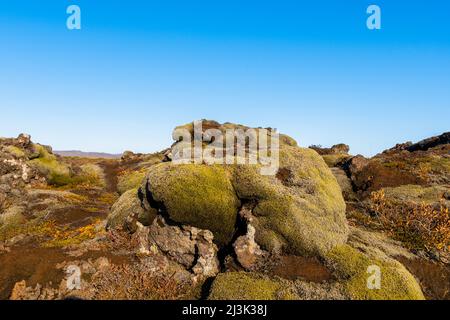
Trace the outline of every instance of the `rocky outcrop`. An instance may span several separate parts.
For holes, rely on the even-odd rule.
[[[213,231],[215,241],[220,247],[228,244],[236,234],[235,229],[240,207],[249,200],[254,203],[251,215],[251,223],[255,230],[255,241],[265,251],[287,251],[307,255],[321,255],[337,245],[345,243],[348,230],[345,214],[345,206],[339,186],[330,170],[319,155],[313,150],[299,148],[293,140],[285,136],[279,142],[280,166],[277,175],[272,176],[260,175],[260,165],[233,165],[179,164],[167,162],[153,166],[140,190],[144,196],[144,207],[156,208],[174,222]],[[222,125],[214,122],[207,122],[207,126],[220,130],[232,127],[231,123]],[[197,137],[204,144],[210,137]],[[179,149],[176,142],[172,149]]]
[[[44,181],[45,179],[30,163],[30,157],[32,157],[34,152],[34,146],[29,135],[22,134],[14,139],[0,139],[0,228],[10,225],[16,225],[24,222],[24,213],[29,205],[27,185]]]
[[[121,157],[121,161],[129,162],[133,162],[142,161],[145,155],[141,153],[135,153],[131,151],[124,151]]]
[[[321,155],[324,160],[330,168],[343,166],[341,165],[350,158],[349,151],[350,149],[348,145],[344,144],[337,144],[330,148],[326,148],[319,146],[312,145],[308,148],[315,150],[319,155]]]
[[[410,152],[402,147],[371,159],[350,156],[348,146],[342,144],[327,148],[301,148],[293,138],[281,134],[273,153],[279,155],[279,163],[273,174],[262,174],[270,155],[263,150],[252,150],[247,140],[267,129],[269,143],[278,136],[274,129],[255,128],[243,143],[243,153],[239,154],[239,140],[215,149],[212,153],[198,161],[188,158],[182,163],[175,161],[196,143],[206,147],[217,141],[213,134],[231,129],[248,130],[246,126],[204,120],[202,131],[194,137],[194,124],[177,127],[186,130],[194,140],[190,143],[181,139],[179,130],[174,133],[175,142],[171,149],[154,155],[144,155],[127,152],[114,168],[119,171],[120,198],[112,205],[106,224],[102,223],[74,228],[82,242],[69,246],[64,239],[63,259],[71,260],[58,263],[56,269],[63,273],[71,266],[79,267],[83,275],[79,289],[67,289],[67,276],[55,287],[50,284],[20,281],[15,285],[11,299],[61,299],[65,298],[98,299],[177,299],[184,298],[235,299],[423,299],[419,283],[397,259],[412,259],[416,256],[379,233],[373,233],[347,225],[345,199],[356,203],[363,194],[384,185],[393,162],[404,159],[432,165],[429,171],[424,170],[423,175],[435,179],[427,184],[386,187],[386,196],[400,202],[418,199],[437,204],[449,197],[445,186],[432,184],[437,181],[433,166],[438,166],[441,180],[444,175],[447,158],[442,145],[426,150]],[[0,226],[9,220],[19,225],[30,212],[27,202],[10,203],[13,196],[20,198],[24,186],[36,180],[35,176],[55,182],[74,177],[77,171],[52,153],[51,148],[32,143],[29,136],[23,135],[16,139],[0,140],[1,160],[2,179],[12,179],[0,185]],[[26,199],[45,217],[43,201],[63,203],[64,199],[78,196],[67,191],[28,188]],[[255,156],[263,160],[255,164],[211,163],[217,152],[230,151],[239,159]],[[381,290],[370,290],[367,286],[368,268],[379,267],[382,274]],[[108,198],[116,199],[114,194],[104,194],[96,199],[109,209]],[[0,245],[0,255],[14,249],[10,242]],[[421,164],[409,164],[401,174],[408,175]],[[38,233],[44,228],[45,237],[52,237],[48,225],[39,225]],[[97,214],[94,207],[82,214]],[[82,195],[96,191],[80,189]],[[30,171],[25,170],[20,164],[26,165]]]
[[[308,148],[310,148],[314,150],[320,155],[340,154],[348,154],[350,150],[350,148],[348,145],[344,144],[340,143],[342,144],[338,144],[334,145],[330,148],[326,148],[319,146],[317,146],[313,145]]]
[[[194,274],[204,277],[208,277],[215,276],[219,271],[219,262],[217,256],[217,247],[213,242],[213,234],[208,230],[202,230],[194,227],[186,226],[171,226],[167,224],[163,218],[159,215],[153,222],[149,229],[149,233],[150,245],[154,245],[162,252],[176,262],[184,266],[187,270],[191,270]]]
[[[157,214],[156,210],[150,209],[146,210],[142,207],[142,203],[138,197],[138,189],[133,189],[124,193],[114,204],[111,208],[111,210],[107,220],[107,229],[118,228],[125,228],[129,230],[136,230],[135,222],[137,221],[141,223],[146,226],[150,225]]]
[[[403,185],[401,186],[384,188],[385,199],[393,204],[397,205],[402,206],[413,203],[419,205],[421,204],[430,205],[437,208],[441,205],[445,205],[446,207],[450,208],[450,200],[448,196],[450,188],[446,186],[429,186],[429,187],[417,185]]]
[[[432,148],[442,145],[450,144],[450,132],[446,132],[441,135],[425,139],[419,142],[406,147],[406,148],[409,152],[422,151],[426,151]]]

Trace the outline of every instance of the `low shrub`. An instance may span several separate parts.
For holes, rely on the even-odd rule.
[[[435,205],[424,203],[406,202],[402,204],[392,202],[386,198],[384,189],[371,193],[371,209],[377,216],[383,228],[389,232],[394,238],[403,242],[411,249],[421,250],[424,249],[428,251],[433,249],[444,250],[450,249],[450,217],[449,208],[442,203],[437,208]]]

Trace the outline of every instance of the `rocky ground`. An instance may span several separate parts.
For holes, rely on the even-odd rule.
[[[300,148],[291,137],[280,135],[280,167],[276,176],[262,176],[258,165],[173,164],[173,152],[187,147],[177,140],[171,148],[156,154],[124,153],[121,159],[103,159],[57,156],[50,147],[33,143],[27,134],[13,139],[0,139],[0,299],[330,299],[450,299],[450,279],[449,254],[450,236],[450,134],[418,142],[401,144],[370,159],[349,154],[349,147],[342,144],[329,148],[320,147]],[[367,285],[368,269],[377,265],[382,275],[380,289],[369,289]],[[223,131],[238,126],[207,121],[205,128]],[[204,133],[201,143],[208,143],[210,138]],[[79,285],[72,280],[79,275],[81,280]],[[182,127],[192,131],[192,123]]]

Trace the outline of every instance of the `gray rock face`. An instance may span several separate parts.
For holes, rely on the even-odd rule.
[[[255,241],[255,234],[256,230],[252,225],[248,224],[247,227],[247,234],[238,238],[233,245],[236,255],[237,259],[241,266],[248,270],[252,270],[256,265],[258,261],[262,256],[263,252]]]
[[[6,217],[6,213],[14,211],[14,208],[8,211],[9,207],[13,204],[19,207],[26,206],[27,200],[27,192],[26,185],[30,183],[33,179],[38,179],[39,175],[31,168],[27,162],[27,154],[32,145],[30,135],[21,134],[18,138],[12,139],[0,139],[0,225],[11,219]]]
[[[190,269],[195,274],[209,277],[216,275],[219,271],[219,262],[217,256],[217,247],[213,242],[213,233],[207,230],[203,230],[193,227],[181,226],[171,226],[166,223],[163,217],[158,216],[149,228],[149,240],[151,245],[154,244],[161,251],[173,260],[183,265],[186,269]]]

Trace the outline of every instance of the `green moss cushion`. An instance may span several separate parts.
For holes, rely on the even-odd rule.
[[[214,280],[208,299],[213,300],[292,300],[297,298],[286,284],[278,280],[272,279],[269,278],[260,274],[240,272],[229,272],[219,274]]]
[[[171,219],[179,223],[210,230],[214,233],[215,239],[219,244],[225,244],[232,240],[238,209],[240,204],[229,178],[229,173],[223,166],[196,165],[192,164],[176,165],[169,163],[163,163],[153,167],[148,175],[148,186],[155,200],[163,203]]]
[[[254,216],[253,223],[256,229],[256,241],[267,250],[282,250],[301,255],[323,255],[337,245],[344,243],[347,239],[348,229],[345,213],[345,205],[340,188],[335,178],[321,157],[314,150],[284,146],[280,151],[280,163],[279,176],[261,176],[257,167],[247,166],[241,166],[234,169],[233,184],[239,197],[243,199],[255,199],[257,204],[253,211]]]
[[[374,251],[370,253],[363,253],[347,245],[343,245],[335,248],[327,254],[327,259],[335,267],[336,272],[343,282],[349,294],[352,299],[367,300],[422,300],[424,297],[420,287],[416,280],[406,269],[402,264],[378,252]],[[370,274],[368,271],[368,266],[375,266],[379,268],[381,277],[380,289],[368,288],[367,281]]]

